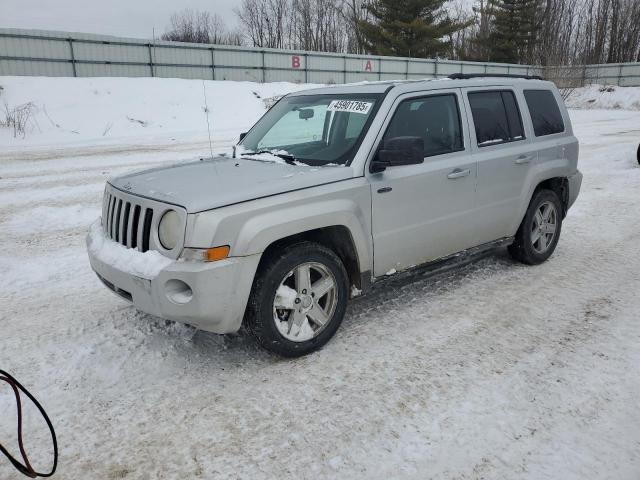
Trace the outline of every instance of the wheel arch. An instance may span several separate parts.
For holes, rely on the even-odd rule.
[[[296,244],[304,242],[312,242],[320,244],[333,251],[340,259],[343,263],[347,272],[350,285],[353,285],[360,289],[363,289],[360,262],[355,241],[351,231],[344,225],[331,225],[298,232],[275,240],[267,246],[262,254],[257,270],[256,275],[260,273],[263,266],[267,260],[281,250]]]
[[[552,177],[547,179],[546,179],[539,182],[534,189],[529,199],[529,204],[533,197],[539,190],[546,189],[553,191],[558,195],[562,205],[562,218],[566,217],[569,203],[569,185],[567,177]]]
[[[546,189],[553,191],[557,194],[560,199],[562,206],[562,218],[564,218],[568,210],[569,202],[569,183],[567,177],[563,176],[554,176],[552,177],[544,178],[540,179],[530,187],[528,194],[524,199],[519,216],[517,225],[514,227],[517,229],[521,223],[525,216],[532,200],[535,195],[539,190]]]

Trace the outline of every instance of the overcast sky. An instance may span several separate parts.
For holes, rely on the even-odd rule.
[[[0,0],[0,27],[17,28],[30,28],[93,33],[144,38],[151,38],[154,26],[157,36],[165,30],[169,23],[169,17],[174,11],[186,8],[204,10],[220,14],[230,26],[237,26],[237,21],[232,9],[240,4],[242,0],[62,0]]]

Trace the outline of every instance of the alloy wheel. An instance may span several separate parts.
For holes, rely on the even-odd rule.
[[[548,250],[554,239],[557,229],[557,211],[555,206],[551,201],[546,201],[539,206],[533,218],[531,234],[531,243],[534,250],[539,254],[543,254]]]
[[[330,270],[320,263],[312,262],[307,262],[299,265],[285,275],[276,291],[273,302],[273,318],[276,326],[281,335],[288,340],[296,342],[306,341],[316,337],[328,325],[332,318],[338,302],[338,291],[336,279]]]

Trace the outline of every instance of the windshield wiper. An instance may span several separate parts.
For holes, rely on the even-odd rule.
[[[239,156],[249,156],[263,154],[270,154],[278,157],[284,160],[289,164],[294,165],[296,160],[294,156],[289,154],[281,153],[277,153],[273,151],[264,149],[253,152],[242,152]]]

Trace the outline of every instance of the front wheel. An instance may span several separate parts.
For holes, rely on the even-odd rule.
[[[554,191],[544,189],[536,192],[531,201],[525,216],[516,234],[514,242],[508,249],[514,259],[529,265],[537,265],[547,260],[555,249],[559,239],[562,223],[562,207],[559,197]]]
[[[333,251],[319,244],[308,242],[304,242],[286,248],[284,252],[267,257],[256,277],[245,317],[246,325],[262,346],[278,354],[289,357],[301,356],[321,347],[334,335],[344,317],[348,295],[348,277],[343,263]]]

